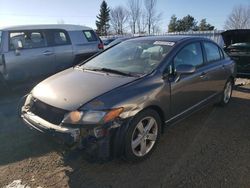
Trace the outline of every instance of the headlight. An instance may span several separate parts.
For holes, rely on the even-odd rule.
[[[106,123],[113,120],[118,117],[123,112],[123,108],[118,108],[114,109],[105,111],[73,111],[65,115],[65,117],[62,123],[73,124],[89,124],[102,123]]]

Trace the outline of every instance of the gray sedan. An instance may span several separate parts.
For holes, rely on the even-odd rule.
[[[235,64],[216,43],[204,38],[175,36],[167,37],[152,37],[133,38],[110,48],[79,65],[59,73],[45,80],[39,84],[30,92],[22,108],[22,117],[25,123],[31,128],[57,137],[69,144],[74,144],[81,148],[85,149],[87,154],[98,159],[108,159],[121,156],[130,161],[137,161],[145,159],[152,153],[159,141],[164,126],[184,118],[194,112],[211,103],[228,104],[230,100],[235,76]]]

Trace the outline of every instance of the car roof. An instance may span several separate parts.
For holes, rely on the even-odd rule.
[[[67,31],[84,30],[92,30],[92,28],[85,26],[76,25],[66,24],[45,24],[43,25],[25,25],[13,26],[2,28],[0,29],[3,30],[9,30],[13,31],[26,30],[31,30],[48,29],[63,29]]]
[[[191,36],[185,35],[167,35],[165,36],[151,36],[139,37],[128,39],[130,41],[137,41],[154,40],[159,40],[173,42],[178,42],[188,40],[196,39],[205,40],[203,39],[207,40],[212,41],[204,37]]]

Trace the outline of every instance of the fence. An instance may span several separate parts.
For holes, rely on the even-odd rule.
[[[222,47],[224,46],[224,42],[222,37],[221,34],[224,31],[222,30],[215,30],[213,31],[197,31],[181,32],[176,32],[166,33],[163,35],[180,35],[195,36],[208,38],[212,40]]]
[[[178,35],[195,36],[208,38],[212,40],[222,47],[224,46],[224,42],[222,37],[221,34],[224,31],[222,30],[215,30],[211,31],[197,31],[179,32],[175,32],[160,34],[156,34],[157,36],[160,35],[168,36],[173,35]],[[148,36],[145,34],[141,35],[137,34],[129,34],[125,35],[112,35],[100,37],[103,39],[115,38],[133,36]]]

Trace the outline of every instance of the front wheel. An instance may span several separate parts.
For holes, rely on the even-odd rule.
[[[126,134],[125,141],[125,151],[124,155],[126,160],[131,161],[139,161],[144,159],[148,157],[152,152],[155,148],[160,136],[161,132],[161,120],[157,112],[153,110],[149,109],[144,111],[143,111],[137,115],[135,117],[131,123],[129,128]]]
[[[226,82],[223,92],[222,97],[220,103],[223,107],[224,106],[228,104],[231,98],[233,88],[233,84],[231,80],[230,80]]]

